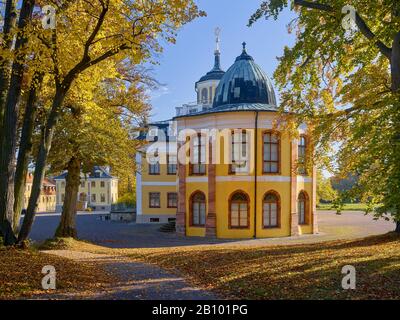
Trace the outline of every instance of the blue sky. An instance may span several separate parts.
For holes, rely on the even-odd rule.
[[[233,64],[235,58],[241,53],[243,40],[247,42],[247,51],[271,78],[277,65],[277,57],[282,55],[284,46],[292,46],[294,42],[294,35],[287,32],[287,25],[296,15],[288,10],[282,13],[277,21],[268,21],[261,19],[251,27],[247,27],[248,20],[258,7],[262,0],[197,0],[198,7],[207,12],[207,17],[200,18],[186,25],[179,31],[176,45],[166,45],[164,51],[158,60],[160,65],[154,66],[152,74],[163,86],[158,90],[151,93],[151,103],[153,107],[151,117],[153,121],[166,120],[175,115],[175,107],[196,100],[196,95],[194,89],[195,82],[213,67],[214,60],[215,40],[214,31],[216,27],[221,28],[221,58],[222,66],[225,71]]]

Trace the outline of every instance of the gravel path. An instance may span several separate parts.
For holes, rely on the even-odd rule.
[[[105,291],[80,294],[75,293],[58,295],[57,294],[39,298],[64,299],[81,299],[104,300],[214,300],[219,298],[216,295],[206,290],[191,286],[182,278],[167,272],[159,267],[152,265],[143,263],[133,262],[123,257],[111,255],[89,253],[66,250],[52,250],[43,252],[67,258],[77,261],[95,263],[99,265],[99,270],[104,270],[112,274],[118,281]]]
[[[98,214],[93,213],[87,214],[81,214],[77,216],[77,224],[78,238],[90,241],[102,246],[113,248],[161,248],[200,245],[249,245],[253,246],[266,245],[296,244],[301,243],[312,243],[330,240],[362,238],[368,236],[386,233],[395,229],[395,223],[382,220],[374,221],[371,215],[365,215],[361,212],[354,212],[346,211],[341,215],[337,215],[332,211],[318,211],[318,219],[320,234],[316,235],[307,235],[299,237],[292,237],[261,239],[235,240],[219,239],[211,239],[200,237],[181,237],[174,234],[162,233],[158,231],[159,225],[155,224],[145,224],[125,223],[106,221],[101,221]],[[48,238],[52,238],[59,222],[60,216],[56,215],[49,215],[37,214],[32,231],[30,235],[33,241],[40,242]]]

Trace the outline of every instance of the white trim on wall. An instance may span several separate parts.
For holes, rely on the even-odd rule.
[[[247,176],[234,175],[230,176],[217,176],[216,179],[217,182],[253,182],[254,180],[254,176]],[[288,176],[272,176],[265,175],[263,176],[259,176],[257,177],[257,181],[262,182],[290,182],[292,177]],[[303,183],[308,183],[312,182],[312,178],[306,177],[298,176],[296,181]]]
[[[175,186],[178,184],[175,182],[170,182],[154,181],[145,181],[147,182],[142,182],[142,185],[145,186]]]
[[[197,183],[208,182],[208,178],[207,176],[201,177],[197,177],[191,176],[186,178],[186,183]]]
[[[137,169],[136,176],[136,214],[138,215],[142,215],[142,176],[141,172],[142,164],[142,155],[139,151],[136,154],[136,165]]]
[[[243,176],[237,175],[239,176],[235,176],[231,175],[233,176],[217,176],[216,178],[216,182],[250,182],[254,181],[254,176]]]
[[[289,176],[280,176],[276,175],[278,176],[260,176],[258,179],[258,181],[263,182],[289,182],[291,181],[291,177]]]
[[[310,183],[312,182],[312,178],[311,177],[297,176],[297,182],[300,183]]]

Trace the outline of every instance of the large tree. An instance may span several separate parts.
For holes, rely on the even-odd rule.
[[[202,14],[192,0],[168,0],[164,1],[152,0],[133,1],[117,0],[103,0],[87,1],[83,0],[65,1],[56,0],[47,2],[55,7],[57,24],[54,29],[45,30],[38,28],[38,21],[32,20],[32,10],[36,1],[23,0],[17,31],[21,33],[16,42],[10,84],[5,105],[5,117],[1,127],[4,132],[0,171],[2,175],[0,186],[0,212],[1,232],[5,238],[5,243],[11,243],[13,239],[11,228],[13,216],[15,173],[15,155],[19,139],[17,118],[19,114],[21,88],[25,71],[30,69],[30,63],[33,57],[41,62],[46,73],[45,76],[53,81],[48,91],[52,93],[51,103],[45,107],[44,124],[40,129],[42,133],[35,162],[35,170],[32,191],[24,221],[18,236],[20,242],[28,237],[33,221],[37,202],[55,129],[65,107],[65,101],[73,84],[85,77],[85,73],[90,69],[96,67],[103,68],[102,78],[113,75],[112,69],[121,61],[130,61],[134,65],[150,60],[154,52],[161,52],[163,41],[175,42],[177,28]],[[98,72],[100,76],[89,81],[98,81],[102,74]]]
[[[296,31],[296,44],[291,48],[285,48],[274,77],[281,92],[281,109],[296,114],[296,123],[308,122],[317,146],[315,160],[325,160],[323,155],[331,155],[344,177],[353,174],[360,177],[354,192],[370,202],[376,216],[390,214],[396,223],[396,231],[400,233],[400,55],[400,2],[396,0],[370,1],[358,0],[327,0],[305,1],[271,0],[262,2],[260,7],[250,20],[250,25],[262,17],[277,19],[282,10],[291,9],[297,13],[297,18],[291,22],[290,29]],[[352,21],[354,28],[346,28],[352,25],[347,23]]]
[[[17,30],[13,30],[15,25],[16,13],[16,1],[7,1],[5,11],[5,25],[2,42],[4,42],[1,52],[4,56],[2,59],[2,67],[0,70],[0,117],[1,124],[0,129],[0,146],[2,151],[0,154],[0,233],[4,234],[5,243],[14,242],[13,230],[12,232],[14,199],[15,157],[17,145],[17,131],[19,110],[24,70],[24,64],[27,54],[26,48],[29,36],[28,28],[32,20],[33,11],[35,4],[35,0],[24,0],[22,2],[18,20]],[[14,51],[10,50],[14,42]]]
[[[69,108],[61,118],[54,135],[54,141],[59,141],[52,147],[49,157],[50,170],[54,172],[67,170],[65,195],[60,223],[55,233],[55,237],[76,237],[76,231],[75,222],[78,192],[82,177],[81,172],[85,175],[92,173],[93,167],[97,165],[111,167],[112,174],[121,177],[131,174],[134,169],[134,155],[139,143],[131,134],[133,130],[137,130],[136,119],[146,117],[150,106],[146,105],[144,92],[145,88],[142,84],[143,73],[139,74],[131,70],[128,72],[124,69],[131,66],[125,64],[119,68],[121,72],[115,78],[111,78],[99,83],[96,88],[88,88],[87,92],[82,92],[82,85],[76,88],[77,93],[65,101]]]

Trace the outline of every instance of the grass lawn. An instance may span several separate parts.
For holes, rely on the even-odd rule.
[[[345,203],[342,210],[345,211],[362,211],[366,210],[366,204],[362,203],[347,203],[346,205]],[[337,209],[333,208],[333,204],[326,204],[320,203],[318,204],[317,205],[317,209],[322,210],[335,210]]]
[[[37,250],[19,250],[12,248],[0,248],[0,299],[32,298],[36,295],[51,293],[42,289],[41,285],[42,277],[44,276],[41,272],[43,267],[47,265],[51,265],[55,267],[57,273],[56,278],[57,293],[87,290],[98,290],[104,286],[110,281],[110,277],[104,272],[100,272],[96,266],[84,263],[76,263],[69,260],[38,252]]]
[[[235,247],[211,246],[159,249],[125,250],[125,254],[129,254],[133,258],[155,264],[188,277],[196,284],[213,290],[225,297],[237,299],[400,299],[400,236],[393,234],[371,237],[366,239],[328,242],[311,245],[302,245],[263,247]],[[357,276],[357,290],[343,290],[341,286],[342,277],[341,270],[344,265],[352,265],[356,268]]]

